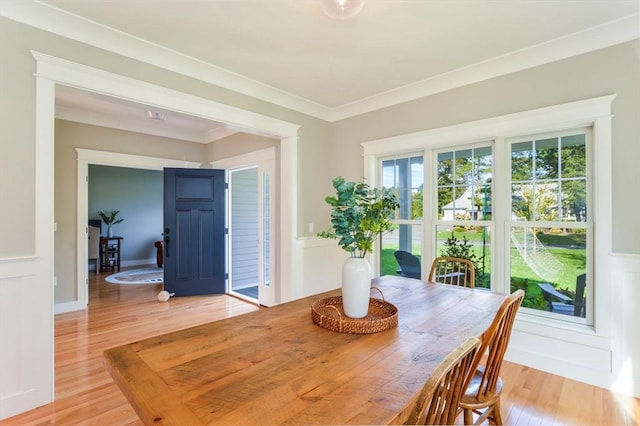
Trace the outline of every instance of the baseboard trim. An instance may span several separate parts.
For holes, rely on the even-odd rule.
[[[54,315],[77,311],[85,309],[85,307],[80,305],[79,301],[73,301],[69,302],[58,303],[54,304]]]

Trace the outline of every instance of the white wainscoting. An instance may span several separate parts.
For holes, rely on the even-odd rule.
[[[640,398],[640,255],[613,254],[612,259],[612,281],[618,282],[621,290],[616,296],[615,301],[620,308],[618,317],[620,331],[616,338],[616,346],[617,352],[614,353],[612,382],[610,388],[615,391]]]
[[[640,255],[631,255],[611,254],[607,260],[610,270],[607,281],[597,283],[597,291],[611,295],[613,308],[611,312],[596,312],[596,315],[604,315],[611,326],[609,331],[579,329],[560,324],[554,325],[519,314],[515,324],[510,344],[505,359],[551,373],[612,390],[624,394],[640,398]]]
[[[341,287],[341,275],[342,265],[349,255],[337,245],[337,241],[333,240],[314,237],[298,238],[299,260],[302,265],[302,293],[303,297],[312,295],[335,289]]]
[[[0,420],[52,401],[53,396],[53,377],[52,370],[53,360],[52,283],[46,262],[36,257],[15,259],[0,259],[0,335],[4,337],[0,349]]]

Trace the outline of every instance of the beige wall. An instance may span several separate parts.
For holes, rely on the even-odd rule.
[[[35,108],[34,63],[23,38],[23,32],[13,32],[15,25],[0,18],[0,52],[2,56],[2,65],[0,73],[0,136],[0,169],[4,178],[0,180],[0,195],[3,207],[0,211],[0,232],[2,244],[0,244],[0,258],[20,257],[34,255],[35,223],[34,207],[35,203],[35,180],[34,171],[35,147],[34,143],[35,133]]]
[[[313,139],[315,143],[300,143],[298,147],[298,197],[298,236],[314,236],[320,230],[329,226],[329,209],[323,201],[325,196],[332,193],[331,178],[340,171],[333,171],[328,159],[332,156],[330,149],[330,126],[326,122],[315,120],[307,120],[298,132],[299,140],[308,140]],[[231,157],[271,146],[279,147],[279,142],[269,138],[239,133],[207,145],[207,159],[216,160]],[[309,232],[309,224],[313,224],[314,232]]]
[[[640,254],[640,222],[637,215],[640,210],[640,198],[635,195],[640,187],[640,107],[640,41],[631,42],[485,81],[334,123],[333,129],[331,166],[334,173],[343,173],[350,178],[359,178],[363,171],[361,142],[405,134],[547,106],[612,94],[617,94],[612,107],[614,112],[613,127],[613,246],[615,252]]]
[[[38,51],[157,84],[294,123],[300,124],[298,155],[298,235],[308,235],[308,223],[314,223],[316,231],[328,226],[328,209],[322,200],[331,191],[330,182],[333,176],[340,174],[353,179],[362,177],[362,152],[360,142],[550,105],[614,93],[618,96],[614,102],[614,212],[614,250],[640,254],[640,222],[636,220],[640,201],[629,195],[625,188],[640,187],[640,170],[635,164],[640,152],[638,119],[639,115],[638,42],[632,42],[438,94],[331,124],[302,114],[173,73],[0,18],[0,50],[3,55],[3,74],[0,80],[0,112],[3,118],[0,163],[3,174],[13,178],[0,180],[0,193],[5,204],[12,207],[0,212],[0,234],[7,243],[0,245],[0,258],[32,255],[34,251],[34,125],[35,97],[34,62],[29,50]]]
[[[205,154],[208,161],[218,160],[240,155],[271,147],[279,147],[280,140],[243,133],[237,133],[232,135],[205,145]]]
[[[0,79],[0,111],[3,117],[1,122],[0,167],[4,175],[13,178],[0,180],[0,192],[4,205],[10,205],[12,209],[3,209],[0,213],[0,233],[6,243],[0,244],[0,258],[8,258],[34,255],[35,247],[34,217],[35,195],[34,183],[35,121],[35,61],[31,55],[32,50],[159,85],[300,125],[298,141],[298,157],[300,165],[309,164],[309,168],[301,167],[298,180],[299,205],[304,206],[314,202],[307,188],[317,187],[316,181],[331,181],[328,172],[329,152],[316,147],[326,146],[330,123],[193,79],[60,37],[0,17],[0,51],[3,57],[2,75]],[[136,153],[143,151],[145,147],[131,147]],[[299,234],[303,233],[303,225],[299,218]]]

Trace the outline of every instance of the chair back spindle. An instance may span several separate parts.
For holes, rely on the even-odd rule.
[[[451,257],[438,257],[433,261],[429,275],[428,281],[433,282],[437,282],[473,288],[475,287],[475,268],[473,263],[467,259]]]
[[[499,401],[502,389],[502,381],[499,376],[501,367],[508,345],[516,315],[524,297],[524,291],[520,289],[510,295],[502,304],[490,326],[483,335],[482,342],[472,368],[472,373],[468,387],[460,402],[460,407],[464,412],[464,418],[465,424],[480,424],[490,418],[496,424],[502,424]],[[486,352],[486,361],[484,365],[479,365],[482,358]],[[473,423],[472,413],[480,415]]]
[[[481,342],[476,337],[471,337],[452,352],[438,365],[426,382],[419,396],[406,424],[419,424],[430,425],[453,424],[458,413],[458,403],[468,383],[476,355]]]

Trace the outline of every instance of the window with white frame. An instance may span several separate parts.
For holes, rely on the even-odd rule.
[[[410,225],[411,239],[399,238],[399,232],[382,239],[381,274],[401,274],[400,266],[383,248],[400,249],[400,241],[413,252],[419,246],[423,270],[451,244],[463,245],[483,263],[478,267],[484,275],[477,284],[499,292],[511,292],[523,287],[527,293],[521,311],[535,321],[563,321],[607,329],[607,315],[597,315],[612,308],[605,292],[594,292],[598,282],[606,282],[605,267],[611,247],[611,103],[615,95],[587,100],[534,110],[402,136],[363,143],[365,154],[365,177],[372,178],[376,186],[395,187],[423,200],[423,214],[405,215],[395,220],[398,225]],[[411,163],[422,164],[424,184],[420,191],[414,183],[403,183],[402,176],[408,176]],[[422,233],[421,241],[415,240],[416,228]],[[488,134],[494,135],[493,139],[480,142]],[[419,156],[402,152],[423,152]],[[407,163],[403,172],[399,161]]]
[[[393,189],[398,197],[399,204],[398,215],[393,220],[394,226],[393,230],[382,235],[379,263],[380,267],[380,275],[391,275],[398,274],[413,278],[421,278],[422,235],[424,178],[424,161],[422,155],[412,155],[396,158],[390,158],[382,159],[380,165],[380,187]]]
[[[510,281],[512,291],[522,287],[528,296],[522,306],[528,308],[568,317],[577,322],[586,322],[586,318],[591,309],[591,293],[588,288],[591,257],[588,243],[591,238],[591,228],[588,218],[589,183],[588,162],[589,129],[575,129],[562,132],[509,139],[510,163],[510,184],[509,257]]]
[[[437,205],[435,232],[436,256],[461,257],[471,260],[475,267],[475,287],[490,288],[492,209],[493,156],[492,143],[488,142],[480,145],[452,150],[435,151],[435,160]]]

